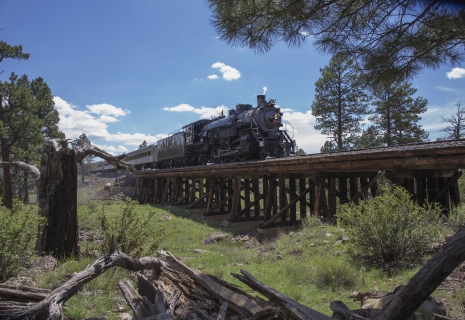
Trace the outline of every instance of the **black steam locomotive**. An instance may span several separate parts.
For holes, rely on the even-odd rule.
[[[153,167],[161,169],[213,163],[244,161],[254,159],[264,159],[268,157],[284,157],[295,152],[295,142],[289,135],[286,130],[283,130],[282,113],[273,100],[266,101],[265,95],[258,95],[256,109],[249,104],[238,104],[234,110],[229,110],[229,116],[222,115],[210,120],[200,120],[186,125],[182,129],[159,141],[153,148]]]

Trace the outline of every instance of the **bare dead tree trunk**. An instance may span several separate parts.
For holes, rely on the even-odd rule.
[[[49,253],[56,257],[67,257],[79,254],[78,241],[77,198],[77,177],[76,154],[75,150],[69,149],[65,146],[59,146],[52,141],[46,143],[41,156],[41,171],[38,191],[39,195],[40,214],[46,218],[47,223],[43,228],[40,233],[36,248],[41,252]]]

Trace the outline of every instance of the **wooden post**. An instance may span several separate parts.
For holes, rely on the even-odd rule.
[[[260,197],[259,188],[259,179],[253,179],[253,187],[254,197],[254,201]],[[260,216],[260,201],[258,201],[254,207],[254,216],[256,217]],[[263,194],[265,194],[264,192]]]
[[[226,197],[226,193],[224,185],[225,181],[224,179],[220,179],[220,199],[219,203],[222,203]],[[220,208],[220,214],[224,214],[224,205],[221,205]]]
[[[431,203],[432,203],[434,198],[435,198],[438,193],[438,178],[434,178],[428,177],[427,180],[428,198],[428,202]]]
[[[196,185],[196,181],[195,179],[191,179],[190,191],[190,195],[189,204],[194,202],[195,201]]]
[[[427,197],[426,182],[426,178],[416,178],[416,184],[417,188],[416,192],[417,198],[417,204],[420,206],[424,206],[426,202]]]
[[[227,189],[228,199],[229,197],[228,204],[228,213],[230,213],[232,209],[232,198],[229,198],[232,194],[233,190],[233,184],[232,179],[227,179]]]
[[[232,204],[230,212],[230,216],[231,218],[235,216],[237,214],[239,206],[240,199],[241,185],[241,180],[240,178],[236,178],[234,179],[233,180],[233,186],[232,184],[233,189],[233,193]]]
[[[317,215],[317,213],[315,210],[316,194],[315,196],[316,187],[314,187],[310,190],[309,195],[309,201],[310,215]],[[311,180],[313,179],[308,179],[309,186],[311,186],[315,181]]]
[[[244,194],[245,200],[244,207],[247,207],[250,203],[250,180],[248,179],[244,179]],[[245,212],[245,216],[248,217],[250,217],[250,209],[247,209]]]
[[[306,197],[302,197],[304,198],[301,198],[299,203],[300,209],[299,207],[300,216],[300,220],[302,220],[306,218],[307,209],[307,204]],[[306,179],[304,178],[299,178],[299,194],[302,194],[306,188]]]
[[[351,199],[355,197],[357,195],[358,191],[358,186],[357,179],[355,178],[349,178],[350,186],[350,197]],[[358,204],[359,203],[358,198],[354,203]]]
[[[281,210],[287,206],[287,202],[286,185],[286,179],[284,178],[280,178],[279,181],[279,210]],[[280,219],[281,217],[281,222],[286,222],[287,218],[288,213],[289,215],[289,210],[286,210],[286,212],[282,214],[281,213]],[[278,213],[276,209],[276,212],[273,213],[274,214]]]
[[[203,200],[204,192],[204,180],[202,177],[199,181],[199,198],[202,198]],[[204,201],[202,200],[201,199],[200,205],[202,205]]]
[[[266,199],[265,216],[265,220],[269,219],[271,217],[272,213],[272,209],[275,202],[274,202],[276,187],[275,188],[276,183],[276,179],[272,176],[267,179],[269,184],[267,188]]]
[[[347,179],[348,178],[340,178],[338,179],[339,185],[339,194],[340,204],[344,204],[350,201],[348,199]]]
[[[184,178],[184,194],[185,200],[184,204],[187,205],[189,204],[190,193],[189,184],[189,180],[188,178]]]
[[[296,179],[292,177],[293,178],[289,178],[289,182],[290,202],[291,203],[297,198],[296,189]],[[291,223],[296,222],[297,218],[297,205],[295,204],[290,207],[290,221]]]
[[[336,188],[336,179],[328,179],[328,217],[326,218],[330,219],[334,216],[336,215]]]
[[[208,211],[212,208],[213,200],[213,196],[215,192],[215,184],[216,180],[214,179],[210,179],[209,182],[209,193],[207,203],[207,207],[206,211]]]

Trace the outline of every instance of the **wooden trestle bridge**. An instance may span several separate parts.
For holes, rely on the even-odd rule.
[[[201,208],[205,216],[221,215],[224,220],[228,219],[231,223],[262,220],[261,228],[296,224],[309,215],[317,215],[328,221],[334,217],[339,205],[351,201],[356,203],[365,198],[376,196],[378,191],[377,183],[379,178],[383,176],[393,183],[404,186],[418,204],[437,202],[441,204],[445,213],[460,202],[458,180],[462,174],[461,168],[465,168],[465,140],[435,142],[321,154],[317,154],[259,161],[254,161],[136,172],[132,174],[137,180],[134,197],[142,203],[151,203],[167,205],[184,206],[188,209]]]

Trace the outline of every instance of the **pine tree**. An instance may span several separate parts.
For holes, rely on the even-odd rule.
[[[336,150],[341,150],[350,149],[360,131],[360,123],[362,119],[361,115],[368,113],[367,104],[367,96],[364,90],[363,82],[358,70],[358,65],[351,59],[347,59],[344,55],[338,54],[331,58],[329,65],[320,70],[322,75],[315,84],[315,99],[312,104],[312,113],[316,118],[316,122],[315,129],[320,130],[322,134],[327,135],[336,144]]]
[[[374,105],[374,114],[368,118],[375,124],[379,132],[382,137],[382,141],[388,146],[399,144],[413,143],[427,141],[429,134],[417,122],[422,119],[419,115],[427,111],[427,100],[421,97],[414,98],[412,97],[418,90],[413,88],[409,82],[401,81],[389,81],[381,84],[373,89]]]
[[[448,118],[441,117],[444,122],[448,122],[450,125],[447,127],[440,130],[446,133],[444,138],[449,140],[465,138],[465,107],[461,107],[461,101],[460,101],[454,105],[456,105],[457,109],[456,113],[452,116]]]
[[[26,75],[19,77],[12,73],[9,82],[0,83],[0,98],[1,102],[0,109],[0,140],[2,161],[22,161],[33,164],[39,162],[39,155],[38,150],[46,138],[57,138],[64,137],[64,134],[58,130],[58,114],[54,107],[53,97],[49,88],[45,82],[40,77],[31,82]],[[5,206],[10,208],[12,204],[13,190],[12,178],[9,166],[4,166],[4,196]],[[24,178],[20,178],[18,172],[14,171],[15,175],[18,174],[15,178],[17,192],[23,193],[25,200],[28,200],[27,183],[28,185],[28,175],[24,172]],[[23,180],[24,183],[19,182]]]
[[[407,77],[416,75],[424,68],[436,69],[442,65],[449,64],[456,65],[465,60],[465,7],[449,3],[455,1],[409,1],[395,0],[391,1],[369,0],[348,1],[342,0],[325,1],[321,0],[302,1],[286,0],[263,1],[257,0],[206,0],[212,11],[212,23],[219,35],[220,39],[231,45],[245,46],[261,53],[268,51],[281,40],[291,46],[299,46],[309,38],[319,51],[332,54],[343,52],[359,62],[374,80],[401,75]]]

